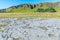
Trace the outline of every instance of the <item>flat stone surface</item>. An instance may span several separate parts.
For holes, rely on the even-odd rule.
[[[50,18],[5,18],[4,20],[4,18],[0,20],[0,24],[8,23],[11,24],[7,26],[9,27],[5,27],[3,31],[2,32],[1,36],[3,39],[4,40],[60,40],[60,19]],[[3,19],[3,23],[2,21]],[[7,23],[7,21],[8,21],[8,22]]]

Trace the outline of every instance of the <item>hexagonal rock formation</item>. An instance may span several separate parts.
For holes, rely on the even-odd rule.
[[[16,20],[12,19],[13,21],[13,22],[9,27],[5,28],[2,32],[2,36],[4,39],[5,40],[60,40],[59,37],[60,39],[60,19],[46,18],[16,18]]]

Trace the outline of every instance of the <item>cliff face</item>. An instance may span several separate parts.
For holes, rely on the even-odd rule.
[[[60,19],[48,18],[17,18],[11,19],[7,18],[10,20],[12,20],[12,23],[2,31],[2,38],[5,40],[60,40]]]

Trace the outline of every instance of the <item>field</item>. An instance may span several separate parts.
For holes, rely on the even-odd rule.
[[[10,17],[15,18],[22,18],[26,17],[29,18],[34,17],[37,18],[35,17],[47,18],[60,18],[60,12],[51,13],[49,12],[41,13],[43,12],[39,13],[36,13],[32,12],[34,13],[31,12],[29,13],[0,13],[0,18],[12,18]]]

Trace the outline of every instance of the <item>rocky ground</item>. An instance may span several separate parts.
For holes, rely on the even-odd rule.
[[[1,28],[2,30],[2,32],[0,34],[1,37],[0,38],[2,40],[60,40],[60,19],[50,18],[0,18],[0,24],[7,24],[5,26]]]

